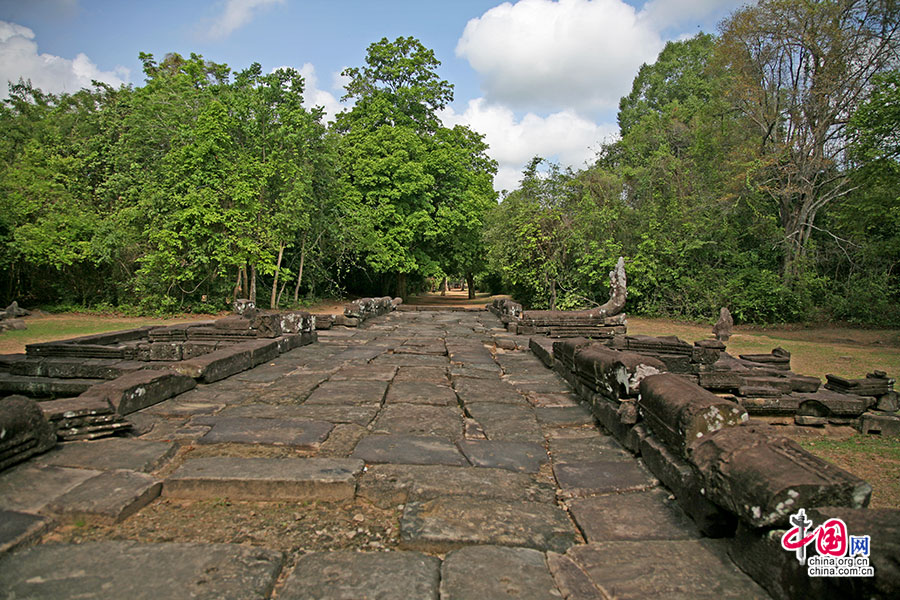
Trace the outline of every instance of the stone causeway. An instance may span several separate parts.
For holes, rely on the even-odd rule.
[[[509,329],[490,311],[417,310],[403,306],[368,318],[359,306],[317,331],[318,341],[286,346],[217,376],[192,374],[189,386],[118,412],[132,424],[125,436],[65,441],[0,472],[0,599],[53,598],[491,599],[496,598],[591,600],[616,598],[725,599],[899,596],[900,511],[867,510],[869,485],[775,437],[736,404],[666,370],[663,362],[602,348],[579,354],[587,342],[558,342]],[[874,578],[808,578],[793,555],[777,546],[790,512],[802,505],[816,524],[836,515],[854,532],[872,535]],[[354,546],[347,540],[366,538],[368,511],[347,516],[332,542],[314,525],[316,543],[301,540],[287,550],[266,537],[254,538],[253,523],[267,512],[274,505],[300,522],[313,511],[356,506],[388,516],[390,535]],[[251,526],[230,542],[200,541],[189,523],[192,507],[222,505]],[[128,524],[183,509],[186,527],[154,538],[136,536]],[[86,525],[101,522],[106,535],[76,543],[60,534]],[[208,369],[201,356],[191,365]]]

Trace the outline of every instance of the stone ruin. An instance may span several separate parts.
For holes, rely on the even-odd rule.
[[[363,323],[367,320],[387,313],[392,311],[402,304],[402,298],[396,298],[392,299],[386,296],[377,299],[371,298],[362,298],[354,301],[345,307],[342,314],[331,317],[331,324],[349,327],[356,327]]]
[[[23,317],[31,315],[30,311],[20,308],[17,302],[13,301],[10,305],[0,312],[0,332],[8,330],[23,330],[27,328]]]
[[[626,333],[627,322],[624,310],[627,293],[627,283],[623,257],[619,257],[615,269],[609,273],[610,283],[610,297],[606,303],[594,309],[578,311],[524,311],[521,305],[509,299],[496,299],[486,307],[501,320],[510,332],[525,335],[542,335],[552,338],[561,338],[581,336],[596,339],[609,339]]]

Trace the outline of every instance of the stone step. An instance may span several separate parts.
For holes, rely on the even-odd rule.
[[[205,457],[188,460],[164,481],[163,492],[165,496],[188,498],[227,498],[237,500],[256,500],[260,501],[291,500],[297,501],[308,500],[337,501],[353,498],[356,488],[356,479],[362,471],[364,465],[362,460],[330,458],[261,458]]]

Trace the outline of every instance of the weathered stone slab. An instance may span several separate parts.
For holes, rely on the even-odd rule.
[[[47,451],[57,444],[56,427],[49,422],[36,401],[22,396],[11,396],[0,400],[0,471],[32,456]]]
[[[372,364],[346,366],[330,376],[331,381],[356,380],[375,381],[391,381],[397,372],[397,367],[392,365]]]
[[[527,399],[512,385],[503,381],[499,378],[487,379],[464,377],[453,377],[453,386],[461,400],[466,404],[489,402],[496,404],[500,403],[518,405],[527,405]]]
[[[160,481],[146,474],[125,470],[107,471],[80,484],[49,503],[45,510],[51,513],[63,514],[71,518],[86,516],[106,518],[118,522],[133,514],[159,496],[162,485]]]
[[[670,497],[669,492],[657,488],[648,491],[592,497],[573,500],[568,505],[572,515],[588,542],[595,542],[621,540],[670,540],[699,538],[700,534],[693,522]]]
[[[431,436],[383,435],[370,435],[363,439],[357,446],[352,456],[369,463],[469,466],[466,460],[449,439]]]
[[[310,450],[316,450],[327,437],[333,426],[330,422],[294,419],[272,419],[237,417],[210,417],[208,421],[199,422],[202,424],[210,424],[212,428],[202,437],[197,440],[199,444],[237,443],[242,444],[257,444],[281,446]]]
[[[483,600],[489,598],[505,598],[525,600],[545,600],[549,598],[562,598],[549,571],[544,553],[533,549],[495,546],[470,546],[451,552],[444,560],[441,572],[441,598],[447,600]]]
[[[84,392],[104,380],[92,379],[71,379],[36,377],[18,376],[0,372],[0,394],[4,395],[11,394],[21,394],[31,397],[75,396]]]
[[[463,422],[461,410],[457,407],[408,404],[388,404],[382,410],[373,425],[373,432],[380,434],[427,436],[433,436],[456,440],[463,436]]]
[[[553,465],[553,471],[564,496],[572,498],[600,494],[609,494],[645,490],[655,487],[659,483],[637,460],[629,461],[596,461],[573,463],[557,463]]]
[[[116,409],[116,413],[123,416],[155,404],[196,387],[196,382],[192,378],[169,369],[147,369],[126,374],[116,379],[94,386],[80,397],[105,399]]]
[[[351,423],[363,426],[368,425],[376,415],[379,409],[377,405],[342,406],[336,405],[280,405],[255,404],[249,405],[228,407],[216,416],[225,417],[241,417],[271,419],[301,419],[319,421],[324,421],[335,424],[342,423]]]
[[[554,505],[531,502],[511,502],[488,500],[476,500],[460,497],[448,497],[422,502],[411,502],[406,505],[400,524],[401,530],[401,547],[432,552],[444,552],[467,545],[484,544],[522,547],[562,552],[576,542],[576,532],[565,511]]]
[[[589,426],[594,424],[594,420],[591,412],[584,407],[580,406],[562,407],[554,407],[550,408],[540,407],[535,407],[535,416],[540,424],[549,427],[568,427]]]
[[[253,600],[269,597],[282,564],[282,553],[260,548],[223,544],[176,543],[157,543],[147,544],[131,541],[104,541],[79,544],[46,544],[12,554],[0,562],[0,575],[7,597],[40,600],[57,600],[93,598],[127,598],[135,600],[156,600],[164,598],[177,598]],[[163,572],[166,576],[147,576]]]
[[[431,366],[442,367],[446,368],[449,364],[448,357],[444,356],[413,354],[383,354],[374,359],[376,364],[383,364],[392,365],[400,367],[408,367]]]
[[[542,464],[548,461],[547,452],[541,444],[534,442],[515,442],[484,440],[460,440],[456,444],[472,465],[478,467],[497,468],[528,473],[534,473],[539,471]]]
[[[428,404],[438,406],[456,406],[458,402],[457,395],[450,387],[427,382],[396,381],[391,384],[386,399],[387,404],[399,403]]]
[[[445,466],[441,465],[384,465],[369,466],[359,481],[357,495],[383,508],[392,507],[412,501],[422,501],[449,496],[505,500],[524,500],[552,504],[555,500],[555,490],[549,484],[536,482],[530,475],[501,469]]]
[[[20,545],[28,543],[44,533],[53,524],[48,518],[26,513],[0,509],[0,555]]]
[[[593,434],[585,437],[569,438],[551,438],[549,442],[550,456],[554,463],[572,463],[596,461],[628,461],[633,460],[633,455],[626,451],[616,440],[609,436],[603,436],[594,431]]]
[[[194,498],[224,497],[233,499],[269,501],[276,500],[307,500],[338,501],[354,497],[356,478],[362,471],[363,465],[361,460],[330,458],[257,458],[206,457],[188,460],[164,482],[163,494],[167,496]]]
[[[483,427],[488,439],[503,441],[518,441],[531,442],[543,440],[543,435],[535,417],[533,409],[529,406],[483,402],[467,405],[467,412]]]
[[[360,381],[349,380],[345,381],[328,381],[322,384],[310,394],[305,403],[309,405],[316,404],[349,406],[350,405],[381,404],[388,386],[387,382],[379,381]]]
[[[394,382],[425,382],[443,385],[449,385],[450,383],[446,367],[430,366],[423,366],[415,367],[405,366],[398,369]]]
[[[62,444],[55,450],[39,458],[36,462],[47,465],[107,471],[107,470],[124,469],[148,473],[162,466],[174,456],[178,448],[177,444],[169,442],[160,442],[122,438],[109,438],[101,440],[69,442]]]
[[[200,415],[211,415],[217,413],[227,405],[223,402],[205,401],[186,401],[181,399],[181,397],[175,397],[161,402],[145,409],[146,412],[163,416],[180,417]]]
[[[731,511],[753,527],[777,526],[786,525],[789,515],[801,507],[834,506],[860,508],[868,505],[872,490],[869,484],[830,463],[807,452],[790,439],[770,434],[763,428],[752,426],[727,428],[710,434],[693,444],[691,456],[703,479],[707,497]]]
[[[841,393],[827,389],[822,389],[814,393],[799,393],[792,395],[800,400],[797,412],[802,415],[829,417],[857,417],[876,404],[875,397],[861,396],[849,393]]]
[[[302,556],[278,595],[280,600],[378,600],[390,598],[405,599],[438,599],[441,560],[416,552],[393,552],[363,553],[343,551],[340,552],[314,553]]]
[[[251,355],[251,349],[243,343],[234,344],[204,355],[174,363],[170,365],[171,369],[205,383],[215,382],[253,367],[253,362]]]
[[[565,555],[576,563],[595,586],[603,592],[602,598],[687,598],[699,600],[765,600],[769,596],[751,579],[734,566],[722,545],[711,540],[622,541],[593,543],[572,547]]]
[[[547,408],[574,407],[582,405],[577,395],[571,392],[561,393],[542,393],[529,391],[526,395],[531,404],[536,408]]]
[[[36,513],[53,500],[88,479],[102,473],[95,470],[34,466],[27,463],[0,475],[0,509],[32,513]]]
[[[721,428],[739,425],[748,419],[746,411],[736,403],[723,399],[684,379],[673,374],[662,374],[646,377],[640,384],[640,397],[639,404],[651,430],[675,450],[684,454],[691,443]]]
[[[870,412],[866,412],[859,418],[859,429],[861,433],[879,435],[886,437],[900,437],[900,417],[890,414]]]

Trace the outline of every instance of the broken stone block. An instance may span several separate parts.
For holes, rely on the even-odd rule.
[[[827,417],[857,417],[877,403],[873,397],[855,395],[836,392],[826,388],[813,393],[797,393],[792,395],[801,400],[796,413],[803,415]]]
[[[896,391],[892,391],[877,398],[877,403],[873,408],[879,411],[891,413],[896,413],[900,408],[900,402],[898,402],[898,398],[900,398],[900,394]]]
[[[721,398],[673,374],[661,374],[647,377],[640,384],[640,396],[639,405],[643,415],[651,430],[675,450],[684,456],[688,456],[688,449],[693,442],[725,427],[733,427],[739,425],[748,419],[746,410],[735,403]]]
[[[690,455],[702,478],[706,496],[731,511],[752,527],[782,526],[787,524],[788,516],[801,507],[831,506],[866,507],[873,491],[870,485],[853,475],[805,451],[795,442],[787,438],[773,435],[764,427],[743,426],[725,428],[705,436],[692,444]]]
[[[635,396],[641,381],[647,376],[661,373],[667,370],[666,365],[658,359],[630,352],[622,352],[610,349],[600,344],[592,344],[577,350],[574,360],[576,373],[587,377],[596,383],[597,390],[612,400]]]
[[[79,398],[92,398],[109,402],[119,416],[123,416],[155,404],[196,387],[196,381],[190,377],[169,369],[148,369],[126,374],[116,379],[96,385],[82,394]]]
[[[250,349],[245,347],[242,343],[225,347],[210,353],[174,363],[169,367],[177,372],[205,383],[212,383],[253,367]]]
[[[831,374],[827,374],[825,387],[827,389],[846,394],[852,394],[860,396],[879,396],[893,391],[894,379],[888,378],[885,375],[880,377],[873,373],[862,379],[848,379]]]
[[[45,417],[38,402],[22,396],[10,396],[0,400],[0,471],[30,457],[53,448],[57,442],[56,429]]]
[[[718,320],[714,325],[712,331],[713,334],[719,342],[726,342],[731,338],[734,322],[729,310],[725,307],[721,307]]]
[[[900,416],[870,412],[866,412],[860,417],[858,427],[860,432],[866,434],[880,435],[886,437],[900,437]]]
[[[823,427],[828,424],[827,418],[823,417],[800,415],[795,415],[794,420],[795,424],[802,426],[819,426]]]

